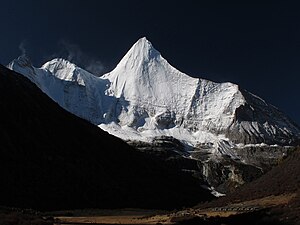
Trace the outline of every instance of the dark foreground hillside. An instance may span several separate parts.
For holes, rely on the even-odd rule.
[[[65,111],[40,91],[37,87],[24,77],[0,65],[0,188],[0,205],[32,208],[42,210],[52,210],[78,208],[114,208],[129,207],[152,208],[175,208],[192,205],[202,201],[211,199],[211,195],[206,191],[200,188],[197,182],[181,173],[148,158],[142,154],[135,151],[121,140],[112,136],[87,122]]]

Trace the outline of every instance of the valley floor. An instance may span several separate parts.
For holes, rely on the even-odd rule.
[[[98,210],[98,212],[68,212],[66,217],[62,215],[55,217],[57,225],[70,224],[149,224],[209,224],[237,224],[241,222],[247,225],[250,219],[252,225],[253,223],[258,224],[288,224],[287,221],[283,221],[276,217],[272,211],[269,210],[278,207],[285,207],[298,195],[294,193],[275,196],[270,196],[258,199],[236,203],[233,203],[222,206],[206,208],[191,208],[183,210],[170,212],[142,210],[103,210]]]
[[[295,193],[287,193],[275,196],[274,195],[245,201],[239,201],[235,200],[225,204],[221,204],[212,202],[181,210],[167,211],[136,209],[116,209],[112,210],[96,209],[91,209],[51,212],[39,212],[29,209],[23,209],[4,207],[0,207],[0,224],[3,225],[29,225],[79,225],[96,224],[100,225],[107,224],[129,224],[138,225],[146,224],[150,225],[159,224],[164,224],[168,225],[173,224],[190,224],[219,225],[223,224],[230,225],[250,224],[265,225],[300,225],[300,199],[299,192]]]

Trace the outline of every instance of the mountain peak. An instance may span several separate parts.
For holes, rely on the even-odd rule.
[[[20,67],[32,67],[32,64],[30,59],[27,55],[23,54],[24,55],[21,55],[17,58],[12,61],[12,63],[11,61],[7,67],[12,70],[13,70],[14,66],[17,65]]]
[[[122,59],[118,65],[117,67],[124,66],[134,68],[141,66],[147,63],[153,59],[155,59],[159,58],[160,54],[153,46],[151,42],[145,37],[142,37],[133,45]]]
[[[150,43],[151,45],[151,42],[145,37],[140,38],[136,43],[139,42]]]
[[[61,58],[55,58],[51,60],[50,61],[45,63],[42,67],[43,68],[50,70],[58,69],[67,68],[74,70],[76,67],[76,65],[65,59]]]
[[[22,74],[23,74],[29,79],[33,82],[37,84],[35,69],[32,64],[30,58],[26,55],[24,54],[11,61],[7,66],[8,69],[13,70]]]
[[[56,77],[63,80],[68,81],[75,81],[79,84],[81,85],[85,85],[85,81],[84,83],[85,78],[83,77],[91,77],[95,76],[77,66],[73,63],[65,59],[59,58],[55,58],[50,61],[46,63],[42,66],[42,69],[44,69],[52,74]]]
[[[155,57],[161,54],[154,48],[152,44],[146,37],[142,37],[135,43],[129,51],[128,53],[134,53],[140,56],[143,56],[147,58],[148,59]]]
[[[143,37],[139,39],[133,46],[134,47],[136,47],[140,49],[148,49],[153,48],[153,46],[151,42],[145,37]]]

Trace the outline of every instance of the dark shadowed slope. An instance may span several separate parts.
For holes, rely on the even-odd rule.
[[[112,136],[93,125],[65,111],[44,94],[26,78],[0,65],[0,107],[1,111],[0,122],[0,205],[24,207],[30,207],[44,210],[93,207],[104,208],[129,207],[156,208],[171,208],[192,205],[200,201],[210,199],[211,195],[206,191],[201,189],[196,181],[186,177],[178,171],[173,171],[135,151],[121,140]]]

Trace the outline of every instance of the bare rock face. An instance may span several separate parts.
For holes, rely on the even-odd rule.
[[[238,148],[232,150],[238,158],[233,158],[227,155],[212,156],[209,149],[212,147],[212,143],[203,145],[199,145],[195,148],[187,150],[185,146],[179,141],[172,137],[162,136],[164,137],[155,138],[152,143],[137,141],[128,141],[128,144],[158,160],[164,162],[170,167],[184,172],[199,179],[204,184],[221,193],[227,193],[244,184],[252,181],[261,176],[275,166],[296,149],[296,147],[268,146],[250,146],[242,148]]]
[[[228,128],[225,132],[226,137],[228,137],[232,142],[237,143],[249,144],[264,143],[270,145],[278,144],[276,145],[286,146],[295,145],[299,144],[299,135],[297,130],[299,130],[299,126],[291,120],[275,107],[267,103],[258,97],[244,90],[241,90],[246,101],[246,103],[237,108],[235,114],[235,118],[232,124]],[[289,131],[288,127],[293,128]]]
[[[210,161],[201,163],[202,167],[202,172],[205,179],[208,183],[218,191],[222,193],[226,193],[236,188],[257,178],[263,174],[262,170],[254,166],[236,162],[228,158],[224,158],[218,162],[211,160]]]

